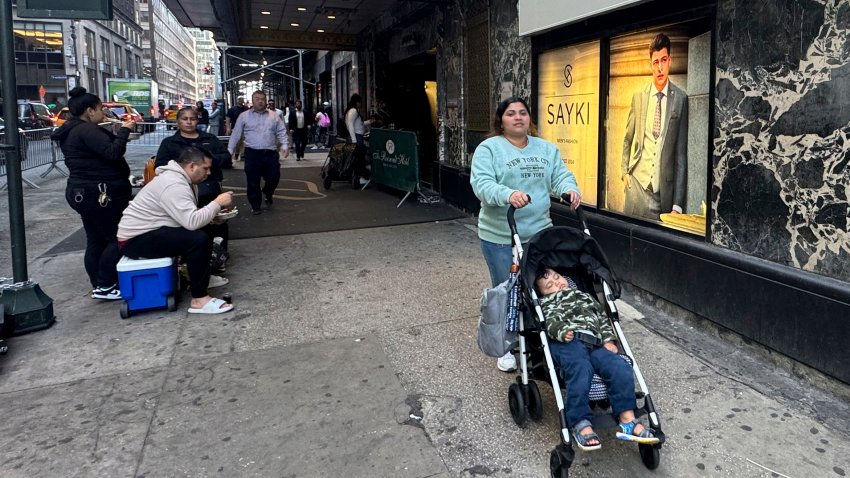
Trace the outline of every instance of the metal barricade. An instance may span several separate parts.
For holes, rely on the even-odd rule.
[[[50,139],[53,128],[19,130],[19,144],[21,171],[24,171],[44,166],[50,166],[39,175],[43,178],[53,170],[59,171],[62,175],[67,177],[68,173],[58,166],[58,162],[64,159],[58,145]],[[7,172],[5,156],[0,156],[0,177],[6,176]],[[21,181],[33,188],[38,189],[37,185],[23,176]],[[0,142],[6,143],[5,130],[0,136]],[[0,189],[4,189],[8,186],[4,183]]]

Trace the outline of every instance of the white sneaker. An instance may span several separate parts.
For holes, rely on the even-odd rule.
[[[207,288],[213,288],[223,286],[229,283],[229,279],[220,276],[214,275],[210,275],[209,283]]]
[[[507,372],[514,372],[517,368],[517,364],[516,360],[514,356],[511,352],[509,352],[497,360],[497,368],[502,371]]]
[[[362,185],[366,185],[368,181],[365,178],[361,177],[359,179],[359,183],[362,187]]]

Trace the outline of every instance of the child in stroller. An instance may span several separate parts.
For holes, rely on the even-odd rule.
[[[648,387],[622,328],[615,300],[620,296],[620,286],[603,251],[591,235],[581,207],[574,209],[582,228],[558,226],[542,229],[524,244],[520,242],[514,217],[515,208],[509,207],[507,216],[512,236],[513,265],[518,266],[518,318],[519,374],[508,390],[508,403],[512,417],[518,426],[525,427],[529,420],[541,420],[543,410],[542,399],[537,380],[551,383],[560,421],[560,443],[550,452],[550,470],[552,478],[567,478],[574,459],[574,442],[584,449],[598,449],[600,444],[594,429],[618,427],[618,438],[635,442],[643,464],[650,470],[659,467],[661,449],[666,439]],[[591,325],[574,326],[564,325],[573,315],[559,315],[555,309],[571,302],[563,300],[562,296],[579,296],[565,292],[573,289],[585,294],[581,303],[594,318]],[[609,365],[624,376],[612,381],[593,372],[607,373],[606,366],[600,367],[594,361],[600,358],[623,361],[623,365]],[[561,349],[580,354],[581,376],[572,370]],[[572,402],[565,405],[561,383],[574,377],[581,377],[577,385],[567,384],[567,395]],[[635,396],[618,398],[614,406],[614,415],[607,413],[613,399],[608,393],[620,394],[631,393]],[[547,284],[547,268],[550,280],[555,278],[551,271],[557,272],[564,282]],[[583,339],[593,342],[593,353],[585,349]],[[634,419],[645,416],[648,423],[639,425]],[[547,296],[542,302],[538,296],[538,288]],[[590,421],[589,407],[597,408]],[[546,317],[542,305],[550,309]],[[590,336],[578,332],[589,329]],[[584,391],[572,393],[575,386]]]
[[[542,266],[535,282],[538,291],[541,295],[540,303],[546,322],[547,336],[555,341],[549,344],[553,358],[566,383],[567,395],[565,405],[568,425],[574,429],[574,438],[577,445],[583,452],[601,449],[601,441],[592,428],[592,414],[588,397],[593,376],[595,372],[605,381],[613,413],[619,419],[619,430],[616,435],[619,439],[646,444],[655,444],[660,441],[635,418],[636,401],[634,393],[634,381],[630,364],[620,357],[615,342],[616,336],[603,310],[593,297],[570,286],[569,280],[548,266]]]

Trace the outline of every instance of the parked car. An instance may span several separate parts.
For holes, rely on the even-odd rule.
[[[55,124],[55,120],[54,116],[45,104],[26,100],[18,100],[18,124],[21,129],[29,129],[52,128]]]
[[[137,123],[135,132],[142,133],[144,128],[143,122],[144,118],[132,105],[124,103],[104,102],[103,105],[105,110],[108,109],[115,113],[119,119],[124,120],[131,119]]]

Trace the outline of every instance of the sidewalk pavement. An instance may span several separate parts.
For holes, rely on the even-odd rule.
[[[0,477],[96,476],[101,477],[249,476],[274,477],[547,477],[549,451],[557,444],[558,420],[550,387],[543,384],[544,418],[525,429],[515,427],[505,397],[515,376],[496,371],[495,361],[480,354],[474,344],[479,295],[488,278],[472,219],[435,223],[232,241],[228,285],[213,292],[232,292],[236,311],[219,316],[196,316],[186,312],[188,298],[182,297],[177,312],[155,311],[120,320],[117,304],[90,300],[80,252],[40,258],[41,254],[78,227],[78,219],[63,201],[64,179],[51,178],[38,190],[25,190],[30,274],[53,300],[58,321],[52,328],[9,339],[10,353],[0,359],[0,437]],[[646,472],[634,445],[617,441],[612,430],[601,430],[602,451],[577,454],[570,474],[580,477],[641,476],[825,477],[846,475],[850,468],[850,416],[844,387],[833,383],[832,392],[817,389],[757,354],[753,348],[684,317],[667,315],[641,296],[629,295],[619,301],[622,323],[654,399],[667,436],[658,471]],[[3,217],[0,232],[8,238],[8,217]]]

